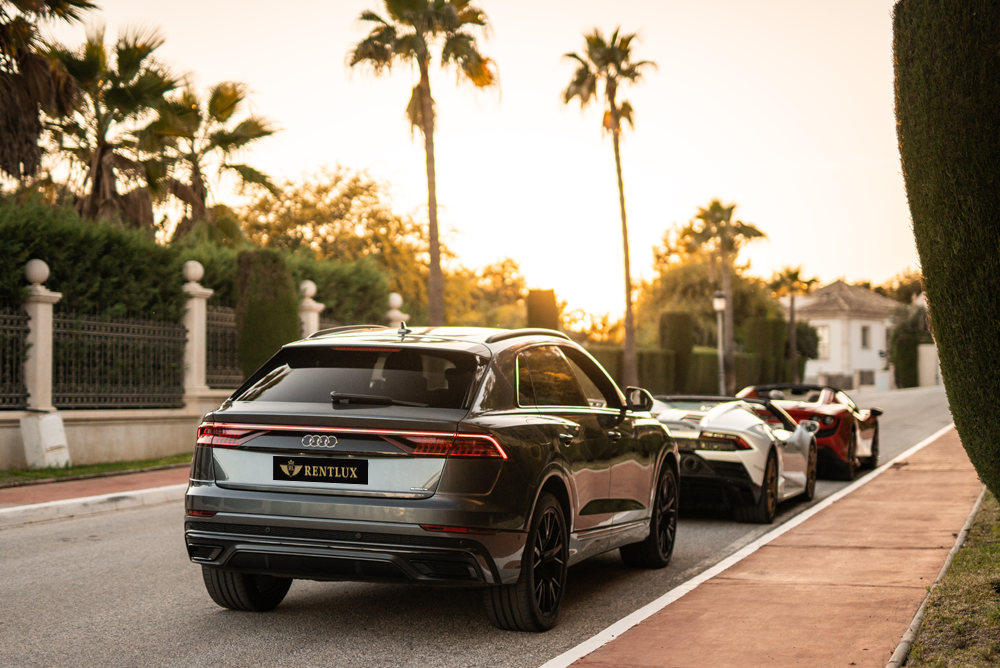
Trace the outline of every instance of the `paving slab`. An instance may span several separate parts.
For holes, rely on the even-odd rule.
[[[573,664],[590,668],[664,667],[669,668],[776,666],[885,666],[941,569],[983,488],[953,429],[907,459],[904,465],[895,466],[697,587]]]

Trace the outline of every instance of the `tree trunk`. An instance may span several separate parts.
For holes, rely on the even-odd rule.
[[[732,269],[729,263],[729,259],[720,253],[720,269],[722,276],[723,290],[726,298],[724,316],[724,364],[726,391],[728,396],[733,396],[736,391],[735,362],[735,339],[734,326],[733,295],[731,275]]]
[[[425,142],[426,166],[428,197],[429,245],[430,262],[428,286],[429,310],[429,325],[434,326],[444,326],[444,299],[443,278],[440,260],[439,233],[437,214],[435,165],[433,136],[434,128],[433,104],[431,95],[427,61],[420,61],[420,80],[419,85],[423,131]]]
[[[626,306],[625,319],[624,352],[623,356],[622,383],[627,386],[638,386],[637,354],[634,316],[633,307],[628,236],[619,143],[619,135],[616,128],[612,135],[616,166],[623,240]]]
[[[191,187],[196,197],[191,203],[192,207],[192,212],[191,217],[193,221],[198,221],[205,220],[207,216],[207,190],[204,183],[204,178],[196,161],[192,160],[193,167],[191,178]]]
[[[793,291],[790,295],[790,306],[789,311],[790,333],[789,337],[790,355],[792,367],[792,383],[800,383],[799,373],[796,324],[795,317],[795,295]]]

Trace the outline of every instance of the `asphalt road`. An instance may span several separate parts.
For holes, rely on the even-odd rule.
[[[501,632],[489,626],[476,591],[352,583],[295,582],[279,609],[265,614],[239,613],[217,608],[204,591],[199,568],[188,561],[182,539],[183,510],[179,502],[164,505],[0,530],[0,666],[143,666],[362,666],[536,666],[572,647],[717,562],[774,527],[735,523],[722,516],[685,517],[681,522],[672,565],[656,572],[626,569],[615,552],[589,560],[571,569],[559,626],[542,635]],[[877,405],[886,411],[881,423],[881,449],[884,462],[952,421],[942,387],[856,397],[862,406]],[[775,526],[807,508],[808,503],[783,503]],[[847,483],[820,481],[814,503],[842,488]]]

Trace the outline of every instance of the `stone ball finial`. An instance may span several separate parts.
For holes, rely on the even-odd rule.
[[[33,285],[39,285],[45,282],[48,278],[50,274],[49,266],[43,260],[37,259],[32,259],[25,264],[25,278]]]
[[[317,286],[312,280],[303,280],[300,284],[299,291],[302,296],[307,299],[314,297],[317,291]]]
[[[393,292],[388,297],[388,305],[390,309],[399,309],[403,303],[403,299],[401,295],[397,293]]]
[[[183,275],[187,281],[196,283],[200,281],[204,275],[204,267],[200,262],[193,260],[189,260],[183,266]]]

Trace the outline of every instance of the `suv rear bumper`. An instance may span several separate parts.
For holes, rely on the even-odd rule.
[[[189,556],[193,563],[236,571],[301,579],[343,581],[402,581],[440,586],[472,587],[516,582],[525,538],[523,532],[504,531],[493,534],[452,534],[426,531],[418,525],[300,518],[220,512],[212,518],[185,517],[185,540]]]

